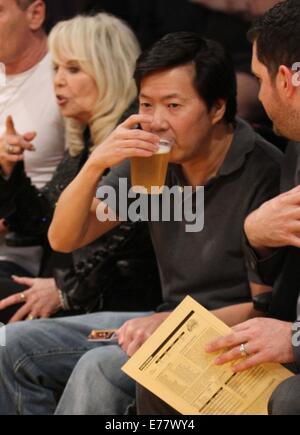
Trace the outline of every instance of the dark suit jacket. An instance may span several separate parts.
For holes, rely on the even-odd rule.
[[[256,256],[253,250],[249,247],[247,258],[248,266],[262,278],[263,282],[273,286],[273,296],[269,314],[273,317],[289,321],[295,321],[297,313],[297,302],[300,292],[300,249],[293,247],[288,247],[275,251],[271,257],[260,261]],[[300,184],[300,143],[290,142],[287,148],[283,164],[281,178],[281,191],[284,192],[288,191]]]

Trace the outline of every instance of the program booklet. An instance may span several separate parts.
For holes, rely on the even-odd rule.
[[[214,365],[213,361],[219,353],[207,354],[204,350],[206,344],[219,337],[229,334],[232,330],[193,299],[188,296],[122,368],[123,371],[141,385],[149,390],[183,415],[266,415],[268,401],[272,393],[279,383],[294,375],[280,364],[263,364],[236,374],[231,370],[232,362],[221,366]]]

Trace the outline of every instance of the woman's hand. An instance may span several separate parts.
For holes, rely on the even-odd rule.
[[[23,155],[25,150],[34,151],[35,149],[34,145],[30,142],[36,137],[36,132],[29,132],[21,135],[16,132],[12,118],[9,116],[6,121],[6,131],[4,135],[0,138],[0,165],[5,175],[9,176],[12,172],[17,162],[23,160]]]
[[[123,123],[119,125],[101,145],[97,147],[91,155],[88,161],[88,164],[104,170],[111,167],[119,164],[130,157],[149,157],[156,153],[158,149],[159,136],[146,131],[134,128],[138,124],[149,124],[153,122],[153,117],[148,115],[132,115]]]
[[[13,305],[23,303],[22,307],[18,310],[10,320],[9,323],[12,323],[30,318],[31,320],[39,318],[48,318],[62,308],[58,289],[57,288],[54,279],[32,278],[20,277],[12,276],[14,282],[18,284],[28,286],[28,290],[16,294],[3,299],[0,303],[0,310],[3,310]]]

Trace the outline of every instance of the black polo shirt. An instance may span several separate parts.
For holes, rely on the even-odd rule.
[[[205,222],[202,232],[186,232],[186,221],[148,222],[158,263],[162,285],[164,301],[172,307],[179,303],[186,295],[190,295],[210,310],[250,301],[251,297],[249,285],[249,279],[243,251],[243,224],[246,216],[264,202],[278,194],[279,188],[281,153],[253,131],[249,125],[238,119],[233,141],[223,164],[217,176],[209,181],[204,187],[205,207],[204,212]],[[126,178],[130,189],[130,165],[127,161],[113,169],[108,176],[102,178],[100,186],[111,186],[119,193],[119,178]],[[180,165],[169,165],[167,186],[185,186],[185,180]],[[105,199],[98,190],[97,197]]]

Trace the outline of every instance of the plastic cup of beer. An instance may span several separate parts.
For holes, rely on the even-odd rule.
[[[138,193],[159,194],[165,185],[170,153],[172,146],[172,142],[162,138],[158,143],[159,149],[152,157],[135,157],[131,158],[131,176],[132,190]]]

